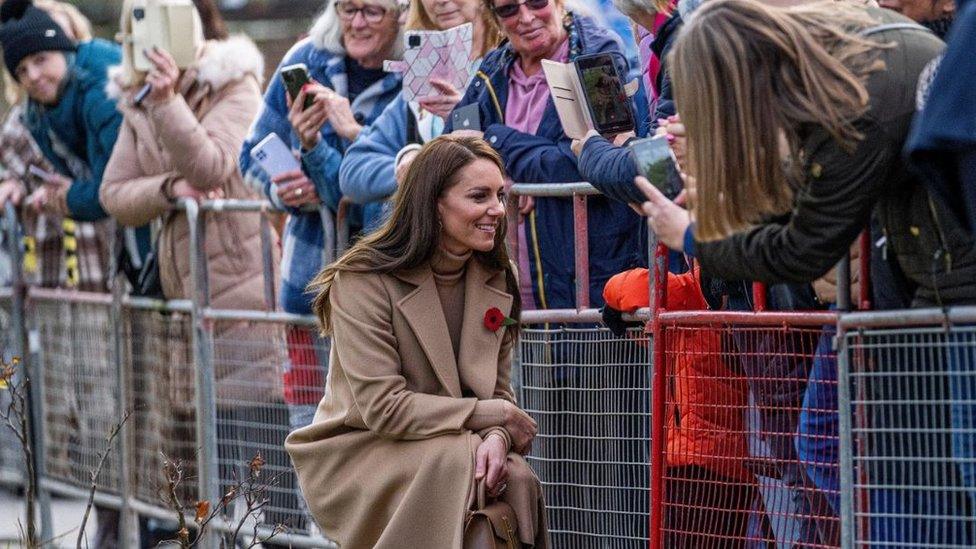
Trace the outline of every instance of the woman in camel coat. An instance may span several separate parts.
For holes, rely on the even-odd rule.
[[[429,142],[414,161],[396,199],[393,215],[377,232],[365,237],[337,262],[321,272],[312,285],[319,291],[314,307],[325,332],[334,337],[327,389],[312,425],[291,433],[286,443],[311,511],[325,533],[346,549],[374,547],[460,547],[466,510],[472,505],[478,482],[484,482],[489,494],[509,503],[516,512],[520,542],[529,547],[549,547],[540,483],[524,459],[536,431],[536,423],[515,405],[510,383],[512,349],[518,327],[494,325],[485,318],[489,310],[517,318],[520,308],[517,282],[505,249],[502,162],[482,139],[444,136]]]

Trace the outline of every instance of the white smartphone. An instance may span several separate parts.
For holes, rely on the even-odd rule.
[[[272,179],[286,172],[301,170],[301,165],[290,149],[276,133],[270,133],[251,149],[250,156],[266,173]]]

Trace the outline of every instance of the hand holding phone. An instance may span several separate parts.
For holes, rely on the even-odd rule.
[[[303,87],[310,82],[310,79],[307,67],[304,63],[291,64],[280,69],[280,76],[288,94],[292,101],[296,100]],[[304,100],[303,109],[309,108],[315,100],[314,96],[310,95],[306,95]]]
[[[54,174],[41,168],[36,165],[32,164],[28,166],[28,174],[34,177],[43,183],[44,183],[54,180]]]
[[[263,169],[270,179],[292,171],[301,170],[301,165],[288,147],[276,133],[270,133],[251,149],[250,155],[252,159]]]
[[[666,139],[664,135],[656,137],[634,140],[629,143],[628,147],[632,152],[638,173],[645,178],[664,195],[670,199],[674,199],[680,191],[675,184],[679,179],[674,157]]]

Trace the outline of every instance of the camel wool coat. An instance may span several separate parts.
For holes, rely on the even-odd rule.
[[[330,295],[333,342],[326,392],[311,425],[293,432],[285,441],[311,512],[325,534],[344,548],[461,548],[464,518],[475,496],[474,458],[482,436],[463,427],[481,400],[502,399],[515,403],[510,383],[512,342],[503,329],[491,331],[483,325],[485,313],[494,306],[509,315],[513,299],[505,290],[505,273],[487,269],[472,257],[463,276],[465,305],[457,361],[430,266],[391,274],[342,272],[335,278]],[[548,548],[544,505],[539,481],[521,456],[509,452],[507,489],[502,497],[516,510],[522,543]],[[469,385],[462,395],[462,377]]]

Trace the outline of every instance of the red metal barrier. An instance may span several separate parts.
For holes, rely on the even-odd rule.
[[[708,311],[702,302],[698,310],[680,310],[676,296],[668,296],[667,248],[658,247],[654,262],[655,288],[650,327],[653,333],[654,363],[652,386],[650,545],[652,549],[683,547],[838,547],[840,543],[839,493],[830,480],[839,478],[839,464],[834,449],[839,446],[839,437],[833,423],[837,421],[837,382],[833,335],[839,314],[832,311],[767,311],[766,285],[756,283],[752,288],[753,311]],[[862,238],[860,259],[861,285],[856,299],[859,307],[869,307],[868,264],[871,243]]]

